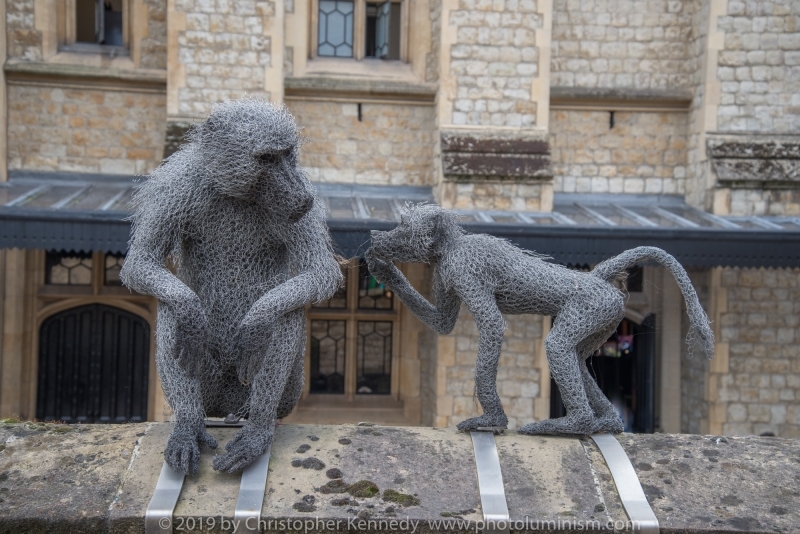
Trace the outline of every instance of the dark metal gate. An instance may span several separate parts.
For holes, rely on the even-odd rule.
[[[36,417],[40,420],[57,420],[69,423],[117,423],[143,421],[147,420],[148,373],[150,338],[149,325],[143,318],[115,307],[94,304],[70,309],[52,316],[45,320],[40,330],[37,404]]]

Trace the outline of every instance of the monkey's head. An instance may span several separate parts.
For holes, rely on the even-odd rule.
[[[258,202],[268,207],[272,213],[293,223],[298,221],[312,208],[314,200],[314,188],[298,164],[298,151],[301,140],[294,119],[287,109],[256,98],[246,97],[238,100],[216,104],[208,118],[190,131],[188,138],[196,147],[205,167],[205,175],[219,194],[240,199],[247,202]]]
[[[394,229],[390,231],[379,231],[375,230],[371,232],[371,249],[379,258],[390,261],[431,263],[440,257],[443,249],[449,241],[465,233],[458,224],[458,215],[437,205],[421,203],[415,205],[407,204],[402,212],[400,224]]]

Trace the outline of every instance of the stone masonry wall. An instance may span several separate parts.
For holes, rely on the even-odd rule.
[[[147,11],[147,36],[142,39],[139,45],[141,53],[141,67],[153,69],[165,69],[167,62],[167,0],[144,0]]]
[[[271,38],[264,35],[264,18],[273,16],[275,8],[274,1],[245,1],[237,2],[205,0],[176,0],[176,11],[186,12],[186,30],[178,33],[178,59],[185,68],[186,79],[185,86],[179,88],[178,101],[178,113],[182,115],[194,115],[207,114],[214,103],[238,98],[246,94],[269,99],[270,95],[264,89],[265,71],[271,64]]]
[[[775,190],[767,189],[754,190],[750,189],[735,189],[730,192],[731,198],[730,215],[763,215],[796,216],[800,215],[800,189]]]
[[[34,0],[6,0],[7,47],[7,54],[9,58],[21,59],[29,61],[40,61],[42,57],[42,32],[35,29]]]
[[[287,100],[287,104],[308,142],[301,150],[301,163],[313,181],[386,185],[434,185],[433,163],[435,122],[435,110],[434,106],[416,105],[361,104],[361,120],[359,121],[357,104],[292,100]]]
[[[498,391],[509,421],[509,428],[517,428],[533,420],[534,399],[539,396],[541,371],[535,365],[535,357],[542,335],[542,320],[541,316],[518,315],[505,317],[508,324],[502,349],[497,378]],[[474,372],[479,342],[479,336],[476,324],[466,307],[462,307],[461,316],[452,334],[439,338],[438,368],[445,368],[445,392],[437,398],[438,426],[454,426],[463,420],[480,414],[481,410],[474,396]]]
[[[542,206],[552,201],[552,185],[548,183],[518,183],[512,180],[504,181],[478,181],[465,182],[447,181],[442,184],[442,197],[441,202],[444,207],[452,209],[485,210],[530,211],[549,211]]]
[[[550,115],[550,139],[554,177],[553,191],[571,193],[629,193],[684,194],[686,172],[686,115],[682,113],[614,112],[614,127],[610,128],[610,112],[569,110],[553,110]]]
[[[9,85],[8,92],[8,169],[49,170],[134,175],[148,173],[158,165],[162,157],[166,111],[166,97],[162,94],[80,89],[65,89],[31,86]]]
[[[693,31],[692,22],[695,2],[678,0],[554,0],[551,72],[551,85],[569,87],[663,89],[689,86],[698,63],[689,60],[687,44]]]
[[[723,425],[723,433],[738,435],[771,432],[780,437],[800,438],[800,269],[724,269],[721,278],[722,289],[727,293],[727,311],[721,315],[721,342],[729,344],[729,372],[718,377],[719,402],[727,403],[726,421]]]
[[[706,180],[708,169],[706,151],[702,141],[705,127],[703,121],[706,90],[704,73],[702,68],[698,68],[694,71],[691,81],[691,87],[694,93],[688,116],[688,127],[687,174],[685,198],[689,205],[702,209],[706,209],[707,184]],[[699,66],[703,64],[702,60],[706,52],[710,11],[709,2],[700,2],[694,13],[694,31],[688,45],[689,57]]]
[[[800,84],[800,3],[785,1],[729,0],[727,15],[719,18],[717,27],[725,33],[725,48],[720,52],[717,72],[721,85],[720,105],[718,109],[718,130],[723,131],[754,131],[766,133],[800,132],[800,92],[797,88]]]
[[[455,26],[457,37],[450,50],[450,73],[456,81],[457,89],[453,105],[452,123],[457,125],[506,126],[531,126],[536,124],[536,103],[531,101],[531,86],[534,77],[538,76],[538,61],[539,51],[535,44],[535,33],[542,23],[541,16],[537,14],[536,0],[460,0],[458,9],[451,12],[448,24]]]

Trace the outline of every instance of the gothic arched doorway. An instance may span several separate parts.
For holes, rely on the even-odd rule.
[[[148,379],[150,329],[146,319],[112,306],[93,304],[69,309],[47,318],[41,326],[39,340],[39,357],[36,417],[40,420],[58,420],[67,423],[116,423],[145,421],[147,417]]]

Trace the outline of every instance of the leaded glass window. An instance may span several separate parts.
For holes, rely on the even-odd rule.
[[[46,255],[46,283],[52,285],[90,286],[92,282],[92,257],[91,253],[69,253],[49,251]]]
[[[122,284],[119,274],[125,259],[125,254],[107,254],[105,257],[104,284],[107,286],[121,286]]]
[[[389,394],[391,390],[391,366],[393,321],[358,321],[358,330],[357,381],[356,394]]]
[[[312,320],[310,326],[310,393],[344,393],[345,375],[346,340],[346,320]]]
[[[353,34],[354,4],[353,0],[319,0],[318,39],[318,56],[327,57],[353,57]]]

